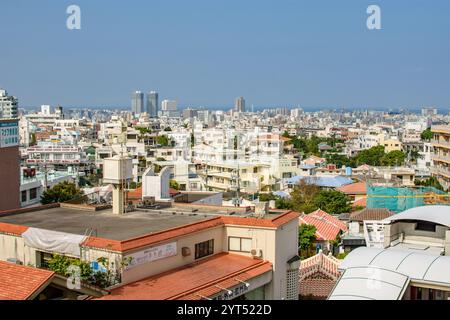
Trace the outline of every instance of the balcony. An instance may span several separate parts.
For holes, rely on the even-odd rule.
[[[438,140],[435,139],[431,140],[433,147],[442,147],[449,148],[450,150],[450,140],[448,141],[444,140],[446,139],[442,139]]]
[[[432,161],[445,162],[450,164],[450,156],[439,155],[439,154],[437,155],[432,155]]]
[[[446,168],[447,167],[435,167],[431,169],[431,173],[434,175],[443,176],[447,178],[450,178],[450,167]]]

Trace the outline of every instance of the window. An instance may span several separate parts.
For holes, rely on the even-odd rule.
[[[27,194],[26,190],[22,191],[21,192],[21,202],[26,202],[27,200]]]
[[[230,237],[228,239],[228,245],[229,251],[249,252],[251,251],[252,245],[252,239],[250,238]]]
[[[37,188],[34,188],[30,189],[30,200],[32,200],[37,198]]]
[[[414,229],[422,231],[436,232],[436,224],[428,222],[423,221],[419,221],[418,223],[417,221],[416,228]]]
[[[209,240],[204,242],[198,243],[195,246],[195,259],[198,259],[206,256],[211,255],[214,253],[214,239]]]

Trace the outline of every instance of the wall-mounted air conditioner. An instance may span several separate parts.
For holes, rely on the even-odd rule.
[[[262,253],[263,255],[262,249],[258,248],[254,249],[251,250],[251,255],[256,258],[262,258]]]

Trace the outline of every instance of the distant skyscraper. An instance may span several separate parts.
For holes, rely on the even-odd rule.
[[[136,113],[134,114],[139,114],[143,112],[144,112],[144,94],[140,91],[136,91],[132,93],[131,108],[132,112]]]
[[[152,91],[147,94],[147,103],[146,110],[149,116],[152,117],[157,117],[158,113],[158,93],[154,91]]]
[[[18,116],[18,100],[16,97],[12,96],[8,96],[8,94],[6,90],[0,89],[0,119],[2,118],[6,119],[17,118]]]
[[[237,97],[235,101],[235,111],[240,112],[245,112],[245,99],[242,97]]]
[[[167,99],[162,101],[162,111],[176,111],[177,109],[177,101],[173,100],[167,100]]]

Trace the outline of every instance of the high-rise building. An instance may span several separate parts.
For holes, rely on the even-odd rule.
[[[421,109],[422,116],[434,116],[438,114],[438,112],[437,108],[433,107],[425,107]]]
[[[136,114],[140,114],[140,113],[144,112],[144,94],[140,91],[136,91],[132,93],[131,108],[132,112]]]
[[[154,91],[152,91],[147,94],[147,103],[146,110],[149,116],[152,117],[157,117],[158,113],[158,93]]]
[[[18,116],[18,100],[16,97],[12,96],[8,96],[8,94],[6,90],[2,89],[0,89],[0,119],[5,119],[17,118]]]
[[[177,109],[177,101],[173,100],[168,100],[166,99],[162,101],[162,111],[176,111]]]
[[[19,197],[20,189],[20,164],[19,141],[19,134],[18,119],[0,119],[0,161],[1,165],[0,174],[0,211],[5,210],[16,209],[20,207],[20,201]]]
[[[237,97],[235,101],[235,111],[238,112],[245,112],[245,99],[242,97]]]

